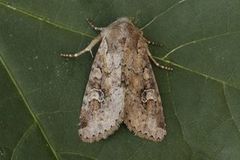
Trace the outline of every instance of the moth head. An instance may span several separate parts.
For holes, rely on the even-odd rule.
[[[127,17],[120,17],[122,18],[118,18],[114,23],[118,24],[125,23],[132,23],[131,18]]]
[[[131,22],[131,19],[128,17],[121,17],[117,19],[117,21],[122,22]]]

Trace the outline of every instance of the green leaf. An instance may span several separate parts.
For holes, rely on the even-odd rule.
[[[6,160],[10,159],[73,160],[79,159],[90,160],[106,160],[111,159],[144,160],[148,159],[157,160],[213,160],[240,160],[240,55],[240,20],[240,0],[158,0],[111,1],[83,0],[79,1],[49,0],[33,1],[17,0],[0,0],[0,139],[0,159]],[[90,54],[86,54],[75,60],[67,60],[60,57],[59,53],[72,53],[78,51],[86,46],[96,34],[85,22],[85,18],[90,18],[99,26],[105,26],[122,16],[134,17],[136,25],[140,27],[146,26],[143,34],[150,40],[165,43],[165,48],[150,47],[152,54],[162,63],[173,67],[175,71],[169,72],[153,67],[160,90],[167,123],[168,136],[160,143],[156,143],[139,138],[128,131],[124,125],[113,135],[107,139],[94,144],[87,144],[80,141],[77,133],[79,110],[93,59]]]

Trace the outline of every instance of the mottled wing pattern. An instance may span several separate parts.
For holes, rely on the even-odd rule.
[[[120,18],[102,30],[100,35],[102,39],[101,43],[92,66],[91,72],[84,96],[80,116],[80,124],[79,135],[84,142],[93,142],[107,137],[115,131],[123,120],[129,129],[133,131],[137,135],[144,138],[155,141],[161,141],[166,134],[165,124],[162,105],[158,88],[149,59],[149,50],[145,39],[142,35],[142,32],[131,23],[129,19],[125,18]],[[90,43],[90,49],[92,46]]]
[[[129,35],[127,39],[124,53],[123,64],[124,64],[123,71],[123,75],[125,82],[125,109],[125,114],[124,121],[128,128],[134,132],[137,135],[144,138],[155,141],[161,141],[166,134],[165,124],[163,110],[160,96],[157,85],[151,65],[149,60],[148,53],[149,52],[148,47],[146,41],[143,37],[141,32],[132,25],[129,25]]]
[[[107,43],[108,37],[102,36],[102,40],[94,61],[92,67],[87,86],[85,92],[81,109],[80,118],[80,125],[79,134],[83,142],[92,142],[97,141],[104,138],[104,139],[118,129],[119,125],[123,120],[124,110],[124,90],[121,83],[121,68],[122,54],[117,53],[113,51],[113,46],[109,46],[108,41]]]

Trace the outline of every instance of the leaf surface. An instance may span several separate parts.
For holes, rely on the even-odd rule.
[[[203,160],[236,160],[240,159],[240,55],[240,20],[240,0],[234,0],[160,0],[108,1],[86,0],[76,1],[52,0],[30,1],[18,0],[0,0],[0,144],[0,159],[41,159],[74,160],[78,159],[89,160],[105,160],[112,159],[143,160],[147,159],[156,160]],[[175,68],[171,73],[154,67],[154,71],[160,90],[167,123],[168,136],[160,143],[155,143],[136,137],[122,125],[118,131],[107,139],[94,144],[87,144],[80,141],[77,133],[79,112],[91,65],[93,61],[90,54],[86,54],[75,60],[67,60],[60,57],[59,53],[74,53],[85,47],[96,34],[85,22],[86,17],[92,19],[97,26],[106,26],[117,18],[123,16],[134,17],[134,22],[140,28],[144,26],[144,36],[153,41],[162,42],[165,46],[161,48],[150,46],[151,52],[158,61]]]

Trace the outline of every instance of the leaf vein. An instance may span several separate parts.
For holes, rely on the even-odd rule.
[[[231,108],[229,104],[228,103],[226,95],[226,87],[223,83],[222,87],[223,89],[224,100],[226,104],[226,106],[228,109],[231,116],[231,120],[232,120],[234,125],[238,131],[238,132],[240,136],[240,129],[239,129],[233,116]]]
[[[154,55],[154,58],[160,60],[164,62],[172,65],[179,68],[184,70],[187,71],[191,72],[204,77],[207,79],[210,79],[218,82],[219,83],[229,86],[238,90],[240,90],[240,87],[236,86],[232,84],[230,84],[227,82],[223,80],[216,78],[212,76],[210,76],[204,73],[199,72],[195,70],[193,70],[189,68],[184,66],[168,60],[166,60],[162,58],[156,57]]]
[[[83,155],[81,153],[71,152],[59,152],[60,155],[74,155],[84,158],[88,158],[90,160],[97,160],[95,158]]]
[[[80,31],[69,28],[69,26],[63,24],[59,24],[54,22],[50,20],[49,21],[47,17],[44,17],[30,12],[23,9],[17,8],[2,1],[0,1],[0,5],[17,12],[22,14],[26,16],[28,16],[39,21],[49,24],[57,28],[61,29],[75,33],[76,33],[89,38],[92,38],[95,37],[87,33],[81,32]]]
[[[25,105],[32,116],[35,122],[38,126],[40,129],[41,133],[49,146],[56,159],[59,160],[59,158],[56,152],[53,147],[50,143],[47,136],[44,132],[43,128],[40,124],[40,122],[37,117],[32,110],[30,106],[21,89],[19,86],[19,85],[15,79],[6,63],[5,63],[3,58],[0,54],[0,61],[4,67],[8,74],[12,82],[16,88]]]
[[[29,135],[31,134],[31,131],[35,125],[35,123],[34,123],[30,125],[23,134],[20,138],[13,150],[12,157],[11,155],[11,160],[14,158],[15,153],[17,149],[28,136]]]
[[[172,96],[172,91],[170,83],[170,78],[168,72],[167,74],[167,78],[169,93],[170,97],[172,106],[173,107],[173,111],[177,121],[178,121],[180,127],[180,131],[182,135],[182,138],[185,143],[188,147],[190,150],[192,156],[193,153],[192,148],[191,147],[185,138],[184,133],[182,127],[182,125],[177,115],[177,113],[174,106],[174,102]]]
[[[170,11],[172,10],[170,9],[172,9],[179,5],[185,1],[188,1],[186,0],[181,0],[175,3],[169,7],[164,11],[160,13],[154,17],[153,18],[152,20],[151,20],[140,29],[141,30],[143,30],[150,25],[160,17],[164,15]]]
[[[228,32],[226,32],[221,34],[213,35],[214,36],[204,37],[196,40],[192,40],[192,41],[181,44],[170,51],[163,56],[162,59],[164,59],[168,58],[171,54],[180,49],[187,46],[201,42],[217,38],[225,36],[228,36],[234,34],[240,34],[240,30],[236,30],[238,31]]]
[[[57,110],[59,111],[47,112],[42,112],[35,114],[39,117],[40,116],[49,115],[63,113],[68,113],[77,112],[80,110],[71,110],[63,111]]]

